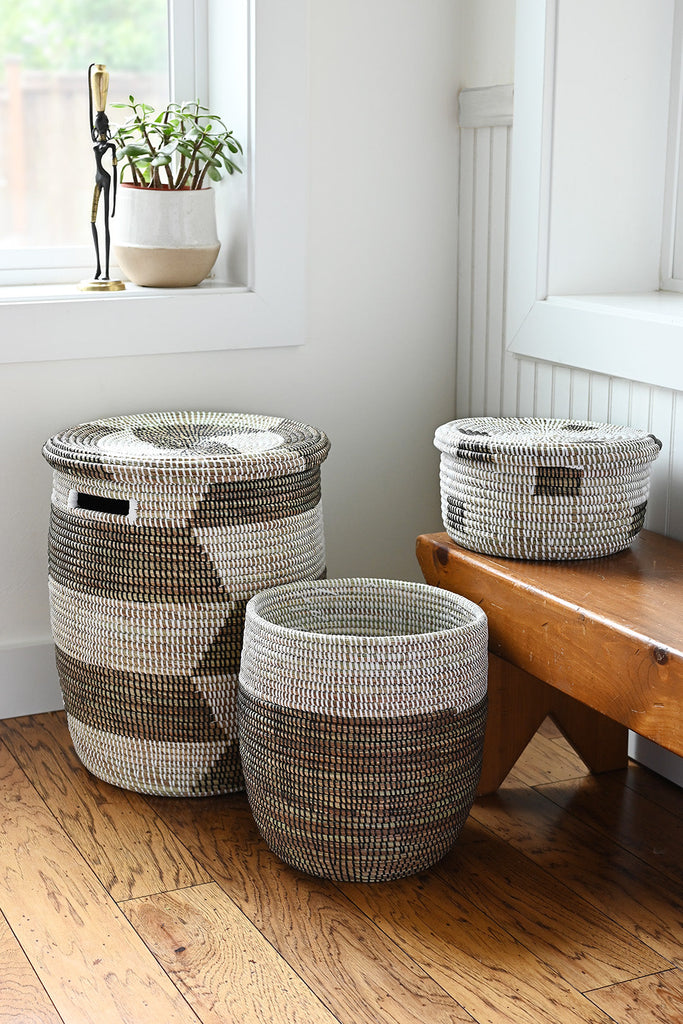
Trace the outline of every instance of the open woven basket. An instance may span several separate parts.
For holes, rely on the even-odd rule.
[[[142,792],[176,796],[211,795],[243,788],[237,736],[236,696],[245,604],[260,589],[300,579],[317,579],[325,574],[325,553],[319,469],[330,447],[326,435],[312,427],[279,417],[219,412],[170,412],[124,416],[82,424],[55,435],[44,445],[44,454],[54,471],[49,543],[49,580],[52,626],[61,685],[72,739],[80,759],[92,773],[111,783]]]
[[[463,546],[486,554],[541,560],[593,558],[615,553],[627,547],[643,526],[649,492],[651,467],[661,448],[661,441],[639,429],[610,424],[555,419],[482,417],[456,420],[437,428],[434,445],[441,451],[440,478],[443,526],[451,538]]]
[[[247,793],[258,828],[271,849],[287,863],[312,874],[339,880],[373,882],[409,875],[437,862],[455,841],[471,808],[480,776],[486,715],[487,621],[481,609],[464,598],[423,584],[371,579],[340,579],[280,586],[255,596],[247,606],[238,700],[240,744]]]

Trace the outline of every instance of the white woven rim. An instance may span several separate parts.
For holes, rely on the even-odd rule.
[[[304,708],[318,713],[378,717],[401,716],[453,708],[462,710],[483,699],[486,691],[487,661],[487,620],[481,608],[462,597],[424,584],[374,579],[345,579],[293,583],[257,594],[247,606],[239,685],[256,698],[287,707]]]

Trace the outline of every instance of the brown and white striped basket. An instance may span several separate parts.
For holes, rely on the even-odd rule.
[[[661,448],[661,442],[641,430],[612,424],[553,419],[484,417],[455,420],[436,429],[435,445],[441,452],[440,479],[443,526],[451,538],[463,546],[487,554],[536,560],[593,558],[613,554],[627,547],[643,526],[649,492],[651,467]]]
[[[168,412],[124,416],[82,424],[58,433],[42,449],[54,472],[49,544],[49,582],[52,626],[60,679],[72,740],[82,762],[95,775],[113,784],[142,792],[175,796],[211,795],[243,788],[237,736],[236,696],[245,607],[252,595],[269,586],[325,576],[325,552],[319,472],[330,446],[324,432],[281,417],[217,412]]]
[[[425,869],[440,859],[455,841],[471,808],[480,776],[487,701],[487,619],[480,607],[457,595],[422,584],[378,579],[338,579],[276,587],[255,596],[247,606],[238,698],[240,745],[247,793],[257,826],[268,845],[285,862],[308,873],[338,880],[372,882],[401,877]]]

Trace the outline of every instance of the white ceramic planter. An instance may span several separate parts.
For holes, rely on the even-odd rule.
[[[215,195],[213,188],[194,190],[149,189],[125,184],[118,190],[116,213],[112,221],[113,250],[115,258],[124,273],[136,284],[151,287],[186,287],[198,284],[210,273],[221,247],[216,232]]]

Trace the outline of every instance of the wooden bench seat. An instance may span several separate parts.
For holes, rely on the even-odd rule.
[[[555,563],[531,562],[483,555],[458,547],[445,533],[423,534],[417,538],[417,556],[426,582],[461,594],[483,607],[489,619],[489,712],[480,793],[492,792],[499,786],[545,717],[550,715],[591,770],[598,772],[624,766],[627,760],[628,729],[679,755],[683,755],[683,543],[643,530],[628,550],[607,558]]]

